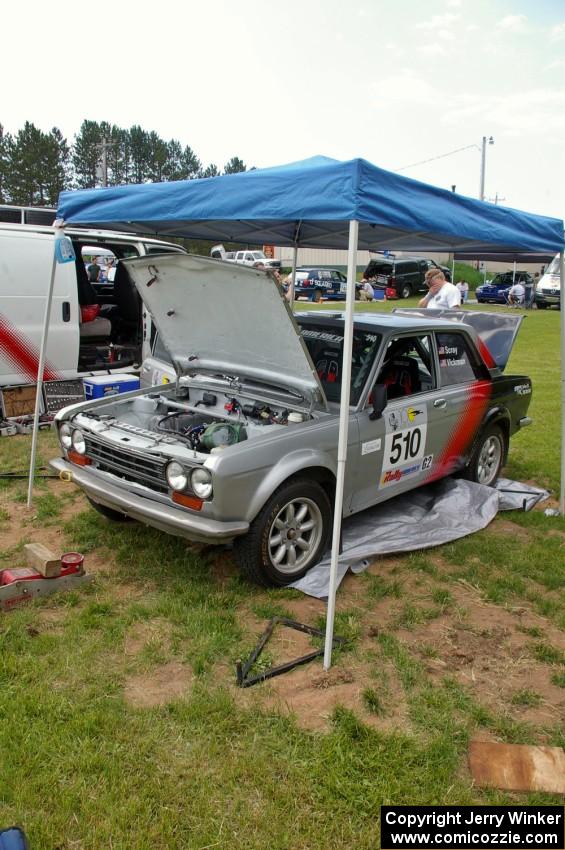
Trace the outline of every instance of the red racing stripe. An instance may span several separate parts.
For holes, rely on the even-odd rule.
[[[479,337],[477,337],[477,342],[480,354],[485,363],[489,369],[496,368],[496,364],[491,353],[489,349],[483,340]]]
[[[445,447],[437,461],[433,466],[430,475],[426,480],[427,483],[448,475],[455,470],[476,435],[477,429],[487,411],[492,391],[491,381],[477,381],[470,388],[462,410],[451,432]]]
[[[15,371],[22,373],[33,382],[37,381],[39,364],[39,352],[29,338],[19,333],[6,317],[0,314],[0,355],[8,361]],[[57,380],[63,377],[51,364],[45,362],[43,380]]]

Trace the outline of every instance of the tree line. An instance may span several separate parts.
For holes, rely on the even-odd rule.
[[[71,146],[56,126],[46,134],[29,121],[14,135],[5,133],[0,123],[0,202],[22,205],[34,205],[56,207],[59,194],[64,189],[91,188],[105,184],[109,186],[131,183],[157,182],[217,176],[221,173],[233,173],[248,170],[240,158],[233,156],[220,172],[215,164],[204,165],[190,147],[175,139],[165,141],[154,131],[147,131],[137,125],[125,129],[109,123],[84,120]]]

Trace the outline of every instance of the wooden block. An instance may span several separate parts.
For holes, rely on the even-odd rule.
[[[472,776],[477,786],[519,791],[542,791],[552,793],[565,794],[565,751],[558,747],[533,746],[471,741],[469,751],[469,762]]]
[[[50,550],[42,544],[38,543],[24,544],[27,563],[34,568],[46,578],[51,578],[59,576],[61,572],[61,564],[60,557],[58,557]]]

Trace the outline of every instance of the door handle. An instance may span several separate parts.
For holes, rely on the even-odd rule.
[[[70,322],[71,311],[70,306],[70,302],[64,301],[62,304],[62,318],[63,322]]]
[[[446,408],[447,404],[447,400],[443,398],[439,398],[441,399],[436,399],[433,403],[434,408],[438,408],[442,409]]]

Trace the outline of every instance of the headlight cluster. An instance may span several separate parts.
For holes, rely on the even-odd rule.
[[[175,491],[181,491],[186,489],[190,482],[190,487],[196,496],[201,499],[209,499],[212,493],[212,477],[210,472],[204,468],[198,468],[189,473],[178,461],[171,461],[166,468],[166,477],[168,485]]]
[[[72,449],[79,454],[84,455],[86,452],[86,445],[84,435],[80,429],[74,428],[67,422],[63,422],[59,429],[59,439],[62,446],[65,450]]]

